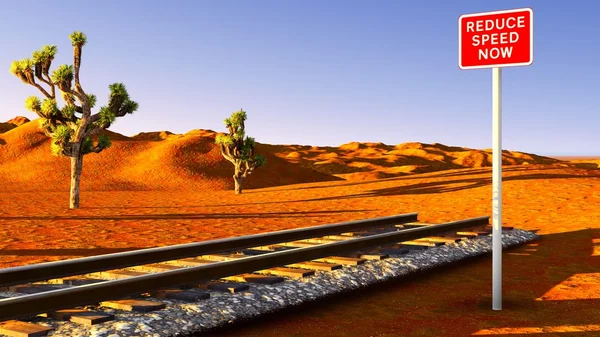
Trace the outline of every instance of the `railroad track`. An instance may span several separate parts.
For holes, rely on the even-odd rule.
[[[59,320],[67,320],[81,324],[96,324],[116,319],[113,314],[85,309],[87,305],[124,310],[144,312],[163,309],[167,306],[160,299],[171,299],[194,302],[209,298],[211,292],[244,292],[254,284],[275,284],[289,278],[301,278],[313,275],[318,271],[329,271],[365,263],[369,260],[381,260],[393,255],[401,255],[416,249],[424,249],[483,235],[491,235],[488,216],[438,224],[418,223],[417,213],[405,214],[245,236],[179,245],[139,250],[9,268],[0,269],[0,287],[5,298],[0,299],[0,334],[11,336],[42,336],[52,330],[48,327],[23,321],[32,316],[40,315]]]

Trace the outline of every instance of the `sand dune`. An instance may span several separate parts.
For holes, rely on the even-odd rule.
[[[575,166],[580,168],[595,169],[600,169],[600,158],[596,158],[598,159],[583,159],[571,160],[568,162],[572,164]]]
[[[30,120],[25,117],[19,116],[18,116],[4,123],[0,122],[0,133],[3,133],[19,126],[30,121]]]
[[[393,146],[380,143],[363,143],[353,142],[334,147],[316,147],[291,145],[281,146],[267,145],[268,151],[292,163],[296,163],[314,170],[348,180],[364,180],[393,177],[407,174],[424,173],[452,169],[488,167],[492,165],[492,149],[478,150],[460,147],[448,146],[436,143],[430,144],[416,142],[404,143]],[[567,165],[560,160],[527,153],[508,151],[503,151],[503,165],[559,164]]]
[[[113,147],[99,154],[90,154],[85,157],[82,181],[82,190],[150,190],[173,189],[233,189],[233,166],[222,157],[218,148],[214,144],[216,132],[209,130],[194,130],[182,135],[176,135],[169,132],[144,133],[129,137],[106,130],[113,141]],[[15,191],[39,191],[68,190],[70,170],[69,159],[64,157],[56,158],[50,154],[50,139],[39,130],[38,121],[33,120],[0,134],[0,188]],[[291,164],[269,153],[265,153],[269,164],[265,169],[256,170],[244,186],[248,188],[265,187],[298,183],[339,180],[338,178],[296,165]]]
[[[257,151],[267,157],[268,165],[256,170],[246,182],[246,188],[258,188],[300,183],[340,180],[368,180],[453,169],[486,167],[492,164],[491,150],[477,150],[434,143],[430,144],[413,142],[394,145],[352,142],[335,147],[257,144]],[[109,131],[104,132],[113,139],[113,148],[98,154],[86,155],[82,184],[84,190],[229,189],[233,187],[233,166],[222,157],[218,148],[213,142],[217,132],[210,130],[193,130],[185,134],[174,134],[168,131],[145,132],[129,137]],[[30,121],[22,116],[0,124],[0,187],[17,191],[68,190],[70,169],[69,159],[52,157],[49,148],[50,139],[40,131],[37,120]],[[565,166],[570,164],[561,160],[519,152],[504,151],[503,160],[504,165],[528,165],[547,164]]]
[[[596,169],[600,169],[600,156],[558,156],[553,158],[555,158],[560,160],[567,161],[572,164],[579,168]]]
[[[141,140],[153,140],[157,141],[166,139],[174,135],[174,134],[168,131],[161,131],[157,132],[143,132],[138,134],[131,137],[132,139]]]

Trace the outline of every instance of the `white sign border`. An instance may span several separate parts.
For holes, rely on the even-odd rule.
[[[534,60],[533,35],[533,25],[534,21],[533,14],[533,9],[529,7],[525,7],[523,8],[505,10],[486,12],[473,13],[469,14],[464,14],[459,16],[458,23],[458,65],[461,70],[478,69],[492,68],[499,67],[507,67],[528,66],[532,64]],[[526,11],[530,12],[530,60],[527,62],[507,64],[495,64],[479,66],[463,66],[461,62],[462,62],[462,37],[461,22],[463,18],[482,16],[498,14],[503,14],[517,12],[521,12]]]

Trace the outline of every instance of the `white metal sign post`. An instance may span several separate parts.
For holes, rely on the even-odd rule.
[[[493,140],[492,155],[492,259],[492,305],[494,310],[502,310],[502,204],[502,102],[501,98],[502,76],[502,69],[498,67],[492,68],[492,99],[493,129],[492,136]]]
[[[493,118],[492,177],[492,310],[502,310],[502,124],[502,67],[521,66],[527,66],[533,64],[533,10],[529,8],[469,14],[459,16],[459,68],[466,69],[492,68],[492,114]]]

